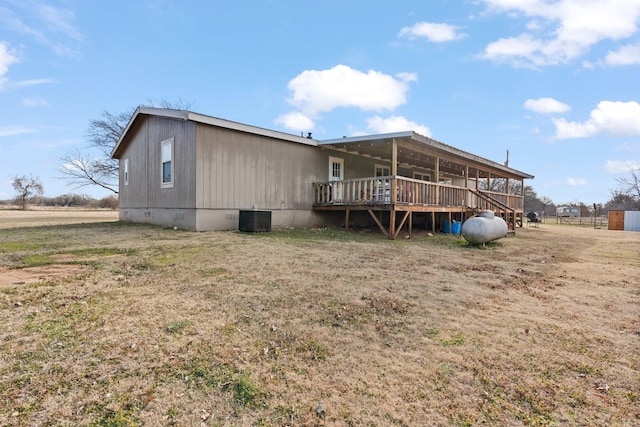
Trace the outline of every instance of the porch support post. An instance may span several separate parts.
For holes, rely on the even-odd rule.
[[[452,223],[452,216],[451,211],[448,212],[449,228],[449,233],[451,236],[452,232],[452,228],[453,230]]]
[[[440,183],[439,174],[439,168],[440,158],[436,156],[435,161],[435,183],[437,184],[436,189],[436,194],[435,201],[436,205],[440,205],[440,192],[439,181]]]
[[[432,233],[435,233],[435,212],[433,211],[431,212],[432,228]]]
[[[392,162],[391,175],[393,176],[397,175],[397,142],[395,138],[393,138],[392,141]]]
[[[411,240],[412,236],[412,227],[413,211],[410,211],[409,222],[409,237]]]
[[[393,206],[397,201],[397,189],[398,191],[397,185],[398,185],[396,176],[397,174],[397,142],[395,138],[392,139],[392,162],[391,173],[392,177],[391,184],[391,194],[392,212],[395,219],[395,212]],[[390,232],[393,233],[393,231]]]
[[[350,210],[348,209],[346,209],[345,216],[345,232],[349,232],[349,222]]]
[[[524,183],[524,179],[521,179],[520,183],[521,183],[520,187],[521,197],[522,206],[520,207],[524,213],[524,198],[525,194]],[[544,215],[546,216],[546,206],[545,209]]]
[[[390,213],[389,235],[389,238],[395,240],[396,234],[395,229],[396,213],[395,206],[392,206]]]
[[[467,206],[468,206],[470,201],[469,198],[469,190],[468,192],[469,184],[469,166],[467,165],[466,164],[464,172],[465,174],[465,189],[468,189],[466,190],[465,191],[465,201],[464,205]]]

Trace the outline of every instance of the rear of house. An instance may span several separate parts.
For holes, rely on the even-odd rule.
[[[310,138],[274,131],[186,111],[138,107],[111,155],[120,160],[120,220],[145,222],[199,231],[239,229],[239,212],[246,210],[270,210],[273,228],[322,226],[343,224],[348,228],[351,220],[377,225],[388,237],[394,238],[406,222],[411,230],[414,217],[434,231],[442,224],[458,221],[481,210],[492,210],[513,225],[522,222],[524,180],[533,176],[411,132],[343,138],[319,142]]]
[[[148,108],[138,108],[113,151],[113,157],[120,159],[120,220],[153,223],[197,231],[238,229],[238,211],[258,208],[272,211],[273,227],[301,227],[314,225],[312,182],[327,179],[327,171],[320,159],[325,158],[314,140],[183,111]]]

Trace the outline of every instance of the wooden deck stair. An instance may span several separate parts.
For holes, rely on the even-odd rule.
[[[517,222],[516,214],[514,209],[505,204],[498,200],[480,191],[472,189],[469,189],[469,192],[475,195],[479,198],[497,207],[505,213],[505,220],[509,226],[509,229],[511,233],[515,234],[515,226]]]

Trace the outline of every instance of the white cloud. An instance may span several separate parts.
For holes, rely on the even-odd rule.
[[[44,84],[48,84],[56,82],[52,79],[42,78],[40,79],[36,79],[17,81],[11,83],[11,88],[17,89],[27,87]]]
[[[568,177],[566,183],[570,186],[583,186],[587,185],[587,180],[583,179]]]
[[[367,128],[370,132],[377,133],[389,133],[407,131],[413,131],[424,136],[431,137],[431,132],[429,128],[425,126],[417,124],[416,122],[410,121],[401,116],[392,116],[385,118],[377,116],[367,119]]]
[[[31,107],[47,106],[49,105],[47,101],[45,99],[37,97],[33,97],[31,98],[27,98],[23,99],[22,103],[24,106]]]
[[[622,47],[616,51],[609,51],[605,58],[605,63],[610,66],[614,66],[633,65],[640,64],[640,43],[635,45],[627,45]]]
[[[33,129],[22,126],[14,125],[12,126],[0,126],[0,137],[14,136],[22,134],[33,133],[37,132]]]
[[[301,73],[289,82],[288,88],[294,93],[288,101],[309,117],[314,117],[321,112],[327,112],[340,107],[354,107],[367,111],[392,110],[406,102],[406,94],[409,89],[408,82],[417,79],[416,74],[403,73],[395,77],[377,71],[371,70],[365,73],[343,65],[338,65],[328,70],[308,70]]]
[[[34,11],[40,20],[51,33],[62,33],[68,37],[79,41],[83,39],[83,36],[73,23],[75,19],[75,15],[72,10],[66,9],[56,8],[52,6],[44,4],[37,4]]]
[[[538,99],[530,99],[526,100],[524,104],[524,108],[539,113],[563,113],[571,109],[568,105],[556,100],[552,98],[540,98]]]
[[[528,31],[514,37],[504,38],[489,44],[480,57],[496,61],[509,62],[517,66],[531,66],[536,67],[566,63],[585,55],[592,46],[604,40],[620,40],[631,36],[637,31],[640,18],[640,2],[632,0],[483,0],[490,10],[497,13],[503,13],[512,18],[526,17],[531,19],[525,26]]]
[[[633,160],[607,160],[605,165],[605,169],[608,173],[613,174],[620,174],[629,173],[630,170],[640,168],[640,162]]]
[[[400,80],[405,82],[409,82],[418,81],[418,75],[419,74],[415,73],[402,72],[395,75]]]
[[[530,34],[522,34],[518,37],[502,38],[495,42],[490,43],[485,49],[484,53],[480,57],[498,62],[503,62],[512,61],[514,65],[523,66],[529,61],[540,66],[540,61],[536,56],[536,52],[542,48],[543,44],[539,40],[535,40]]]
[[[466,37],[466,34],[462,33],[457,33],[458,27],[443,23],[420,22],[410,27],[403,27],[398,36],[412,40],[420,38],[424,38],[431,42],[438,43],[446,42],[460,39]]]
[[[315,126],[314,122],[310,118],[303,114],[299,112],[289,112],[291,113],[284,114],[276,118],[275,123],[282,125],[288,129],[301,132],[313,130]]]
[[[75,14],[71,9],[58,8],[41,2],[29,1],[11,2],[11,3],[2,9],[0,16],[0,23],[4,23],[3,27],[28,36],[53,50],[58,55],[69,56],[75,54],[73,44],[83,41],[83,34],[74,26]]]
[[[10,66],[15,63],[20,62],[14,51],[11,50],[8,45],[4,42],[0,42],[0,91],[3,87],[5,82],[8,80],[5,76],[8,71]]]
[[[598,104],[597,108],[591,111],[590,118],[584,122],[570,122],[563,118],[552,120],[556,128],[556,138],[561,139],[588,137],[603,133],[606,133],[619,136],[629,136],[640,135],[640,104],[634,101],[624,102],[603,101]]]

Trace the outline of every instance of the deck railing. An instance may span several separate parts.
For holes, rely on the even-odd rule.
[[[522,211],[524,208],[524,197],[520,195],[508,194],[501,193],[488,191],[481,191],[481,193],[487,195],[491,198],[498,201],[504,205],[508,206],[515,210]],[[493,209],[493,205],[489,202],[481,198],[478,202],[477,207],[480,209]]]
[[[491,209],[486,201],[473,194],[466,188],[397,176],[382,176],[313,183],[314,199],[314,205],[328,206],[339,205],[378,205],[401,204],[414,204],[438,206],[449,206]],[[522,196],[488,192],[482,192],[511,207],[522,209]]]

